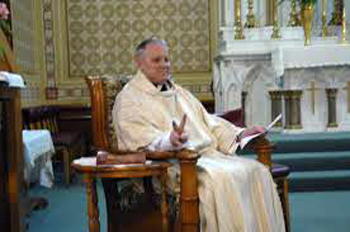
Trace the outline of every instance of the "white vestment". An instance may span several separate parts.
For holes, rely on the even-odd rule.
[[[285,232],[282,209],[275,184],[267,168],[255,160],[239,157],[234,153],[237,147],[236,136],[243,130],[234,126],[225,120],[208,113],[194,96],[181,87],[171,82],[173,87],[169,90],[163,92],[158,89],[139,71],[135,77],[126,85],[116,99],[113,111],[113,121],[118,139],[119,149],[135,150],[141,147],[148,147],[152,149],[162,149],[171,147],[169,140],[169,135],[172,128],[172,121],[180,122],[184,113],[188,116],[185,128],[189,135],[189,145],[199,151],[201,157],[197,162],[199,187],[201,230],[207,232]],[[175,164],[169,171],[170,185],[172,191],[179,192],[179,165]]]

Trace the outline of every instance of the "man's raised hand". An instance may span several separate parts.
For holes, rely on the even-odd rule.
[[[173,129],[170,135],[170,141],[174,147],[181,147],[184,143],[188,141],[188,134],[184,131],[185,123],[186,125],[187,116],[188,115],[184,114],[181,121],[180,125],[178,126],[175,121],[172,122],[173,128]]]

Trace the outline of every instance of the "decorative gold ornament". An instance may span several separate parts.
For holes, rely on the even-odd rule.
[[[278,18],[278,4],[275,0],[273,4],[274,4],[274,17],[273,28],[273,32],[271,38],[273,39],[277,39],[281,38],[280,29]]]
[[[342,42],[345,43],[346,41],[346,17],[345,4],[343,4],[343,8],[342,19]]]
[[[243,26],[241,20],[236,20],[235,25],[235,35],[234,39],[237,40],[244,40],[245,38],[243,34]]]
[[[312,22],[313,21],[314,13],[314,5],[312,4],[307,4],[302,6],[302,21],[304,29],[305,41],[305,46],[309,46],[311,43]]]
[[[322,37],[327,37],[329,33],[328,34],[327,19],[327,0],[322,0]]]
[[[301,22],[298,16],[297,9],[297,4],[296,0],[292,0],[291,4],[291,8],[290,19],[288,23],[288,26],[294,27],[299,26],[301,26]]]
[[[279,22],[278,20],[274,20],[273,28],[273,32],[271,38],[274,39],[280,39],[281,37],[280,31]]]
[[[241,0],[235,0],[235,32],[234,39],[237,40],[243,40],[244,38],[243,31],[243,27],[241,19]]]
[[[248,0],[248,13],[246,17],[247,17],[247,22],[246,20],[245,27],[248,28],[254,28],[258,26],[258,23],[255,17],[254,10],[254,5],[253,0]]]

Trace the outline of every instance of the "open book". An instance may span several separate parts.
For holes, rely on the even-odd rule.
[[[18,74],[8,72],[4,71],[0,71],[0,81],[2,81],[8,83],[9,87],[24,88],[25,88],[25,85],[22,77]]]
[[[257,137],[268,133],[275,124],[282,118],[282,114],[279,114],[266,128],[265,132],[261,133],[259,133],[242,138],[239,144],[240,148],[242,149],[252,140]]]

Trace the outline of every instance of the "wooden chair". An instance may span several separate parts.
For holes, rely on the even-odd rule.
[[[126,82],[128,78],[124,76],[116,77],[106,76],[102,77],[98,76],[88,76],[86,80],[90,90],[92,119],[93,143],[95,150],[102,150],[118,156],[118,150],[116,136],[111,125],[112,120],[112,116],[111,112],[115,98]],[[176,158],[179,160],[181,173],[180,184],[180,199],[179,216],[177,219],[177,228],[184,232],[199,231],[199,201],[197,189],[197,184],[196,163],[199,155],[193,152],[186,150],[175,152],[147,153],[147,159],[163,159]],[[114,223],[119,214],[118,209],[118,188],[114,181],[110,179],[102,179],[106,199],[108,220],[108,232],[114,231],[118,225]],[[271,158],[271,153],[274,146],[266,139],[262,137],[256,139],[254,143],[250,146],[258,155],[258,160],[265,164],[271,170],[272,165]],[[145,188],[151,184],[147,181],[144,184]]]

